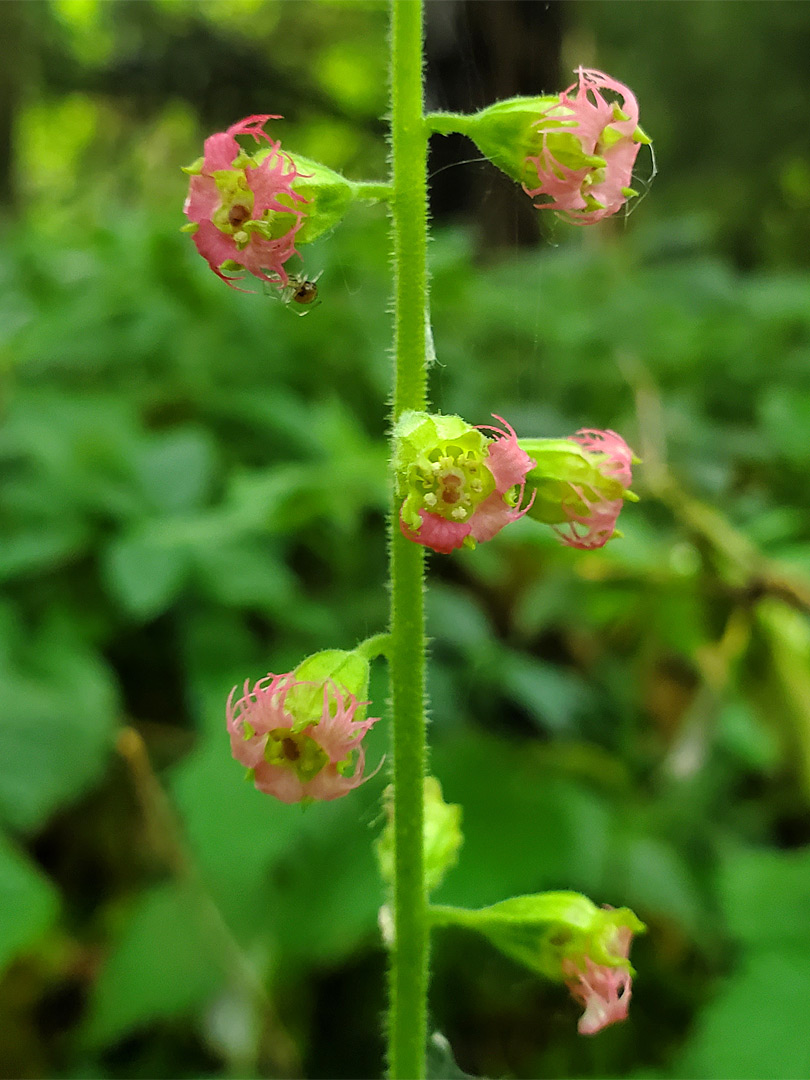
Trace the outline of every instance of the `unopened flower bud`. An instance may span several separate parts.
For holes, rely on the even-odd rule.
[[[424,875],[426,892],[430,893],[438,887],[449,869],[455,865],[463,838],[461,827],[462,809],[460,805],[444,803],[440,781],[429,775],[424,782]],[[394,879],[394,788],[389,786],[384,793],[384,798],[387,821],[384,829],[376,843],[376,851],[382,877],[390,885]]]

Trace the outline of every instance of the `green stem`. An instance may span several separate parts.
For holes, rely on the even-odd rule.
[[[444,905],[430,905],[428,909],[428,915],[431,926],[435,928],[453,926],[465,926],[477,928],[477,921],[478,911]]]
[[[391,593],[391,641],[389,653],[393,720],[395,872],[393,893],[395,932],[389,975],[388,1066],[391,1080],[420,1080],[425,1074],[429,935],[426,913],[423,844],[423,786],[426,764],[425,709],[424,547],[403,538],[399,528],[399,507],[395,498],[391,518],[390,553]],[[407,409],[425,410],[427,402],[427,131],[423,119],[422,51],[422,0],[392,0],[391,136],[393,183],[392,213],[395,286],[395,353],[396,363],[393,422]]]
[[[388,183],[358,181],[353,183],[356,197],[362,200],[372,202],[386,202],[390,201],[393,191],[392,185]]]
[[[390,645],[390,634],[386,633],[381,633],[365,639],[356,646],[356,652],[361,653],[369,662],[380,656],[388,656]]]
[[[445,112],[427,114],[424,119],[429,131],[437,134],[446,135],[460,133],[466,135],[471,118],[468,114]]]

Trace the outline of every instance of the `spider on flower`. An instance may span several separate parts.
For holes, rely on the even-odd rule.
[[[317,283],[324,271],[320,271],[314,278],[309,278],[303,274],[293,274],[289,276],[288,283],[281,291],[280,298],[286,307],[293,311],[299,316],[305,316],[322,302],[318,298],[319,291]],[[297,309],[291,306],[297,304]]]

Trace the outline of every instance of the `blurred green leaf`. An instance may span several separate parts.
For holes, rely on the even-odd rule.
[[[189,556],[184,546],[173,546],[168,537],[154,530],[143,530],[138,534],[122,537],[114,541],[105,552],[103,567],[109,589],[126,611],[142,619],[149,619],[163,611],[177,596],[183,585],[189,569]]]
[[[338,963],[366,941],[380,948],[376,917],[385,897],[371,843],[383,820],[379,800],[384,778],[377,776],[352,793],[352,797],[302,808],[288,807],[301,821],[288,820],[298,835],[294,850],[277,863],[271,876],[266,900],[268,912],[273,912],[269,927],[284,961],[297,963]],[[364,739],[372,769],[380,757],[379,735],[376,740]]]
[[[779,453],[798,466],[806,466],[810,457],[810,449],[807,442],[807,432],[810,428],[810,392],[803,392],[794,388],[775,386],[767,390],[759,408],[760,415],[765,433]]]
[[[193,554],[196,572],[207,595],[227,606],[251,610],[260,609],[280,614],[296,601],[296,579],[267,539],[235,539],[214,545],[200,545]]]
[[[594,699],[588,688],[577,676],[518,653],[505,651],[493,667],[493,672],[497,674],[498,683],[506,697],[522,705],[543,730],[559,733],[570,732],[577,717],[594,704]]]
[[[142,893],[128,914],[117,941],[103,968],[94,989],[84,1036],[91,1045],[107,1045],[157,1020],[187,1014],[211,998],[223,984],[223,970],[212,935],[206,929],[193,894],[175,885],[165,885]]]
[[[427,631],[443,648],[450,644],[471,659],[479,657],[482,651],[494,647],[492,629],[480,607],[470,595],[462,590],[437,583],[427,592],[426,599]]]
[[[810,992],[810,949],[794,945],[790,952],[776,949],[766,949],[746,954],[736,971],[719,987],[717,995],[704,1011],[682,1054],[678,1058],[672,1075],[693,1077],[697,1080],[732,1077],[742,1080],[782,1080],[786,1077],[801,1077],[810,1074],[810,1044],[807,1039],[806,1005]]]
[[[58,909],[57,891],[33,864],[19,852],[4,835],[0,832],[0,910],[3,914],[0,918],[0,970],[4,969],[11,959],[23,949],[32,944],[55,919]]]
[[[616,843],[611,853],[619,868],[619,880],[616,887],[622,898],[622,903],[637,910],[643,918],[649,915],[674,919],[687,933],[694,935],[698,933],[706,916],[705,899],[686,858],[674,845],[654,836],[627,831]]]
[[[188,428],[177,428],[172,431],[155,436],[141,448],[133,463],[135,472],[149,501],[157,512],[174,513],[193,509],[204,500],[210,489],[213,473],[215,454],[210,437],[204,429]]]
[[[63,627],[44,630],[25,647],[12,665],[0,673],[0,819],[16,829],[31,829],[43,823],[55,809],[74,798],[100,776],[113,741],[117,718],[117,694],[108,670],[96,655],[81,648]]]
[[[720,893],[730,932],[750,948],[766,946],[794,946],[799,950],[807,941],[807,914],[810,909],[810,850],[783,852],[763,848],[734,850],[721,862]],[[806,960],[810,963],[810,949]]]
[[[216,901],[237,933],[249,939],[264,916],[264,881],[274,862],[283,854],[299,845],[302,833],[307,827],[299,808],[287,806],[257,791],[241,766],[233,760],[225,728],[223,699],[221,703],[221,730],[218,737],[213,736],[173,772],[172,788],[192,850]]]
[[[87,531],[80,523],[70,520],[66,514],[55,528],[51,521],[43,521],[39,527],[22,526],[3,536],[0,552],[0,579],[11,579],[15,577],[48,570],[76,556],[86,545],[88,537]]]
[[[612,826],[612,812],[605,800],[586,787],[544,768],[541,759],[527,746],[511,746],[491,737],[467,735],[445,739],[433,748],[431,771],[440,779],[446,800],[462,805],[464,842],[458,865],[451,870],[434,898],[436,902],[478,908],[512,895],[558,888],[578,889],[599,900],[604,889],[604,876]]]

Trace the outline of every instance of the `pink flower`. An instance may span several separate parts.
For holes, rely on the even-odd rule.
[[[631,187],[632,172],[641,141],[649,142],[638,127],[639,108],[635,97],[627,87],[599,71],[579,67],[578,81],[560,93],[558,101],[543,112],[536,126],[542,137],[542,148],[538,156],[529,156],[526,160],[536,168],[539,184],[536,188],[523,187],[530,197],[543,196],[545,201],[534,204],[541,209],[553,209],[562,217],[575,224],[595,223],[615,213],[635,194]],[[607,101],[602,94],[605,89],[621,97],[621,106]]]
[[[518,445],[515,431],[504,419],[494,416],[507,431],[490,425],[479,425],[476,430],[494,432],[481,459],[471,455],[444,455],[432,463],[429,489],[422,500],[436,510],[420,508],[418,512],[422,523],[417,530],[411,529],[401,516],[400,525],[403,535],[438,552],[447,554],[463,546],[468,537],[477,542],[489,541],[505,526],[523,516],[530,507],[520,508],[527,473],[535,463]],[[488,488],[491,492],[478,502],[476,496]],[[480,469],[486,470],[486,484],[481,478]],[[518,487],[517,497],[509,494]]]
[[[631,974],[627,967],[597,964],[588,956],[584,956],[584,969],[570,958],[563,961],[563,973],[566,977],[566,983],[573,998],[586,1008],[578,1022],[579,1034],[592,1035],[612,1024],[626,1019],[631,998]],[[629,927],[619,925],[615,930],[611,951],[617,958],[627,961],[633,934]]]
[[[322,683],[298,681],[292,673],[281,675],[268,674],[251,688],[247,679],[240,698],[234,702],[237,686],[232,691],[227,702],[227,726],[234,758],[251,770],[256,788],[288,804],[308,800],[332,800],[347,794],[363,782],[365,755],[361,740],[379,718],[353,719],[357,708],[367,705],[329,678]]]
[[[234,279],[221,272],[223,264],[234,264],[261,279],[281,288],[289,281],[283,264],[296,253],[295,235],[302,226],[305,213],[296,205],[307,201],[291,187],[299,174],[293,161],[262,128],[268,120],[281,118],[267,114],[250,116],[205,140],[203,159],[189,170],[192,174],[184,211],[190,221],[197,226],[193,233],[194,244],[216,274],[231,286]],[[250,135],[258,142],[265,140],[269,146],[251,158],[238,144],[235,135]]]
[[[614,535],[616,522],[632,479],[633,453],[621,436],[610,430],[582,429],[569,440],[579,444],[587,454],[597,473],[593,481],[571,482],[570,487],[573,496],[563,501],[563,508],[569,522],[555,530],[566,545],[585,550],[601,548]]]

